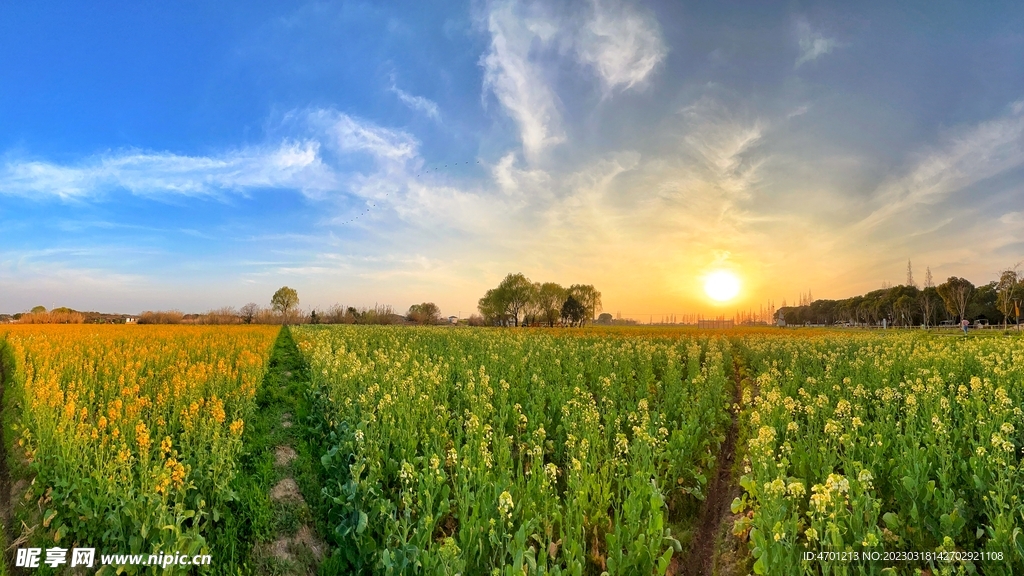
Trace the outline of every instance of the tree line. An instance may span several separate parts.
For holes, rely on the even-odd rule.
[[[533,282],[521,273],[510,273],[494,288],[488,290],[478,303],[478,309],[481,315],[483,324],[494,326],[537,326],[544,325],[583,326],[594,318],[602,310],[601,293],[592,285],[574,284],[566,288],[554,282]]]
[[[923,287],[919,289],[912,281],[912,277],[908,274],[908,283],[872,291],[862,295],[840,300],[816,300],[807,305],[779,308],[777,317],[789,324],[833,324],[839,322],[848,322],[852,324],[881,324],[884,319],[887,324],[897,326],[934,326],[943,321],[958,322],[964,319],[971,321],[984,319],[993,324],[1001,322],[1005,325],[1016,321],[1017,307],[1024,307],[1024,276],[1015,269],[1009,269],[1002,272],[999,279],[977,287],[965,278],[952,276],[939,285],[932,284],[930,272]]]
[[[177,310],[153,311],[143,312],[138,318],[138,324],[290,324],[364,324],[383,325],[410,322],[421,324],[436,324],[441,322],[439,307],[435,303],[428,302],[412,305],[406,315],[396,314],[390,305],[377,305],[358,308],[336,304],[325,309],[301,310],[299,296],[295,289],[285,286],[275,292],[268,307],[251,301],[240,308],[226,307],[199,314],[185,314]]]

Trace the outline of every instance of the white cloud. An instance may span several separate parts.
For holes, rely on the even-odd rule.
[[[150,197],[185,196],[215,198],[262,189],[285,189],[299,191],[310,197],[322,198],[325,193],[347,191],[368,173],[378,173],[382,176],[407,175],[418,160],[419,141],[404,131],[384,128],[330,108],[287,114],[285,126],[294,133],[301,134],[301,139],[286,138],[276,145],[251,146],[208,156],[188,156],[165,151],[157,152],[131,150],[99,154],[71,164],[9,158],[0,167],[0,193],[38,199],[83,200],[95,198],[112,191],[124,190],[136,195]],[[346,161],[359,154],[370,155],[375,165],[364,169],[344,168]]]
[[[800,49],[800,55],[796,61],[795,67],[803,65],[831,52],[835,48],[840,46],[836,39],[824,37],[820,32],[812,31],[808,22],[804,20],[799,20],[797,24],[798,41]]]
[[[999,219],[999,221],[1005,224],[1012,225],[1017,225],[1024,224],[1024,212],[1017,211],[1015,212],[1009,212],[1002,215]]]
[[[791,119],[805,114],[810,110],[810,106],[806,104],[797,107],[790,112],[786,114],[787,119]]]
[[[750,158],[750,151],[761,141],[765,129],[760,121],[740,118],[716,101],[708,99],[702,99],[682,111],[689,128],[683,141],[688,145],[688,153],[695,157],[694,166],[697,170],[693,174],[729,198],[744,198],[749,196],[752,187],[759,180],[758,170],[762,161]]]
[[[0,170],[0,193],[35,198],[57,197],[64,200],[89,198],[112,190],[123,189],[140,196],[181,195],[190,196],[217,196],[227,191],[239,192],[263,188],[284,188],[308,191],[327,189],[336,185],[333,173],[320,159],[318,141],[286,141],[275,147],[249,147],[215,156],[188,156],[165,152],[126,151],[95,156],[75,165],[63,165],[42,161],[8,160]]]
[[[547,147],[563,142],[565,138],[557,108],[557,98],[549,86],[541,67],[534,59],[535,44],[542,45],[556,34],[557,26],[540,15],[524,17],[519,13],[519,5],[511,0],[494,4],[487,18],[487,27],[492,39],[489,51],[480,59],[484,70],[484,88],[491,91],[518,124],[524,150],[528,158],[534,158]]]
[[[424,97],[413,95],[397,87],[393,80],[389,90],[395,94],[405,105],[414,110],[421,111],[434,120],[440,120],[440,114],[438,105],[434,102]]]
[[[657,64],[663,60],[667,52],[658,24],[651,15],[640,11],[634,7],[619,0],[592,0],[593,12],[590,20],[583,28],[577,41],[577,53],[580,61],[593,66],[608,89],[619,87],[626,89],[642,83],[650,74]]]
[[[419,144],[415,137],[403,131],[384,128],[367,121],[355,118],[332,109],[318,109],[309,113],[308,119],[312,129],[323,131],[327,136],[327,144],[343,154],[358,153],[368,153],[380,162],[403,163],[417,156]]]
[[[524,169],[516,167],[516,155],[508,152],[492,169],[492,177],[499,190],[506,196],[521,196],[543,190],[550,185],[551,180],[550,176],[546,171],[535,169]]]
[[[933,205],[976,183],[1024,165],[1024,109],[1011,105],[1011,114],[984,122],[946,137],[942,146],[924,155],[902,176],[885,182],[876,193],[875,203],[879,206],[857,225],[861,228],[869,229],[921,205]]]
[[[605,90],[628,89],[642,85],[668,52],[659,27],[651,15],[622,0],[591,0],[588,10],[562,15],[553,12],[550,3],[499,0],[490,4],[484,23],[491,37],[491,46],[479,62],[484,70],[484,89],[493,94],[518,125],[524,152],[528,160],[536,160],[544,150],[565,141],[566,137],[554,83],[558,58],[567,54],[593,70],[601,80]]]

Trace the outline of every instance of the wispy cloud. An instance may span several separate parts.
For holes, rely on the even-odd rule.
[[[833,38],[827,38],[819,32],[812,30],[810,24],[805,20],[801,19],[797,23],[798,42],[800,50],[800,54],[794,66],[798,68],[804,64],[815,60],[822,56],[832,52],[835,48],[840,46],[839,42]]]
[[[905,174],[885,182],[876,193],[874,203],[877,207],[857,225],[862,229],[869,229],[921,205],[933,205],[979,182],[1024,165],[1024,108],[1018,102],[1010,106],[1010,114],[953,133],[946,137],[942,145],[921,156]]]
[[[759,161],[750,156],[750,152],[762,139],[765,128],[760,120],[739,118],[731,111],[715,100],[704,98],[682,110],[690,128],[683,140],[688,144],[689,154],[697,156],[694,164],[702,178],[726,197],[731,199],[747,197],[758,178]]]
[[[110,192],[122,190],[138,196],[157,198],[178,196],[223,198],[232,194],[244,194],[258,190],[294,190],[311,197],[323,197],[326,193],[347,191],[353,176],[362,173],[351,166],[350,157],[361,154],[370,155],[378,168],[389,174],[401,169],[418,156],[419,141],[404,131],[386,128],[332,109],[290,112],[285,122],[300,138],[286,138],[276,145],[250,146],[209,156],[190,156],[167,151],[113,151],[88,157],[79,162],[66,164],[8,157],[0,167],[0,193],[40,200],[54,198],[65,201],[96,199]]]
[[[493,93],[519,126],[523,147],[527,156],[533,158],[549,146],[563,142],[565,137],[557,107],[557,99],[533,53],[535,44],[543,44],[553,38],[557,32],[557,25],[542,14],[524,16],[519,12],[526,9],[512,0],[493,4],[486,20],[487,29],[491,36],[490,50],[480,59],[484,72],[484,88]]]
[[[660,28],[651,14],[641,11],[633,5],[619,0],[592,0],[592,14],[590,20],[583,28],[577,41],[577,53],[580,61],[593,66],[608,89],[620,87],[627,89],[643,83],[667,54],[667,47],[662,38]]]
[[[334,174],[320,159],[318,141],[286,141],[275,147],[249,147],[215,156],[189,156],[166,152],[120,151],[97,155],[75,164],[63,165],[50,162],[9,158],[0,169],[0,194],[14,195],[37,199],[56,198],[63,200],[85,199],[116,190],[123,190],[142,196],[184,195],[189,196],[219,196],[227,192],[244,192],[257,189],[323,190],[336,186]]]
[[[438,105],[431,100],[421,96],[413,95],[397,87],[392,76],[392,82],[388,90],[393,93],[398,97],[400,101],[413,110],[422,112],[432,119],[440,121],[440,113]]]
[[[404,131],[381,127],[371,122],[357,118],[333,109],[315,109],[306,116],[309,127],[325,134],[327,146],[342,154],[359,153],[367,153],[380,162],[403,163],[418,155],[419,142],[416,138]]]
[[[606,92],[619,88],[625,90],[643,85],[668,52],[658,24],[650,13],[622,0],[592,0],[585,9],[571,4],[564,6],[566,14],[555,13],[548,3],[502,0],[489,4],[485,24],[491,39],[489,50],[479,61],[484,71],[484,91],[492,93],[518,125],[524,152],[527,160],[535,160],[547,148],[565,142],[566,137],[555,83],[559,60],[567,55],[597,74]]]

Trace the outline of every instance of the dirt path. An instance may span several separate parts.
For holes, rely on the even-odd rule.
[[[304,392],[308,385],[301,358],[287,328],[283,328],[272,355],[264,391],[265,395],[260,401],[263,417],[258,425],[262,430],[259,442],[264,448],[268,466],[265,488],[272,518],[267,535],[255,544],[252,553],[255,575],[315,575],[327,551],[325,545],[316,532],[312,509],[303,493],[315,496],[315,485],[311,480],[313,467],[309,448],[302,440],[303,414],[307,409],[304,404]]]
[[[738,489],[738,485],[733,475],[734,462],[736,454],[736,444],[739,431],[739,421],[738,410],[731,410],[731,419],[725,440],[718,453],[715,476],[708,488],[708,494],[695,528],[695,535],[682,566],[682,574],[686,576],[711,576],[713,572],[717,537],[721,531],[723,523],[730,513],[730,504]],[[733,372],[734,389],[732,402],[735,406],[741,402],[742,385],[738,362],[734,359]]]
[[[282,530],[264,551],[269,557],[299,573],[307,572],[323,559],[325,547],[306,519],[301,519],[297,530]],[[298,484],[292,476],[292,464],[299,456],[291,444],[281,444],[274,449],[274,466],[285,476],[277,482],[269,492],[270,500],[278,506],[295,511],[308,512],[308,507]],[[292,428],[291,414],[286,412],[281,416],[280,427],[285,430]]]

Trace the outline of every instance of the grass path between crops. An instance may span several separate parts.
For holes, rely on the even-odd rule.
[[[733,353],[732,388],[732,397],[729,426],[717,457],[715,474],[708,488],[707,496],[694,529],[694,537],[684,560],[681,564],[681,574],[688,576],[702,576],[746,574],[745,549],[732,537],[730,509],[730,503],[740,492],[738,480],[739,475],[736,463],[738,439],[741,433],[739,407],[744,387],[749,385],[749,380],[745,378],[745,372],[735,349]]]
[[[241,492],[243,509],[242,516],[251,520],[251,531],[245,541],[252,542],[252,550],[239,551],[249,556],[250,567],[257,575],[316,574],[326,549],[316,532],[313,510],[320,496],[318,465],[309,445],[303,440],[302,428],[309,410],[307,398],[308,381],[303,362],[288,328],[284,326],[278,335],[269,362],[268,371],[256,398],[257,410],[245,432],[240,474],[246,485]]]

